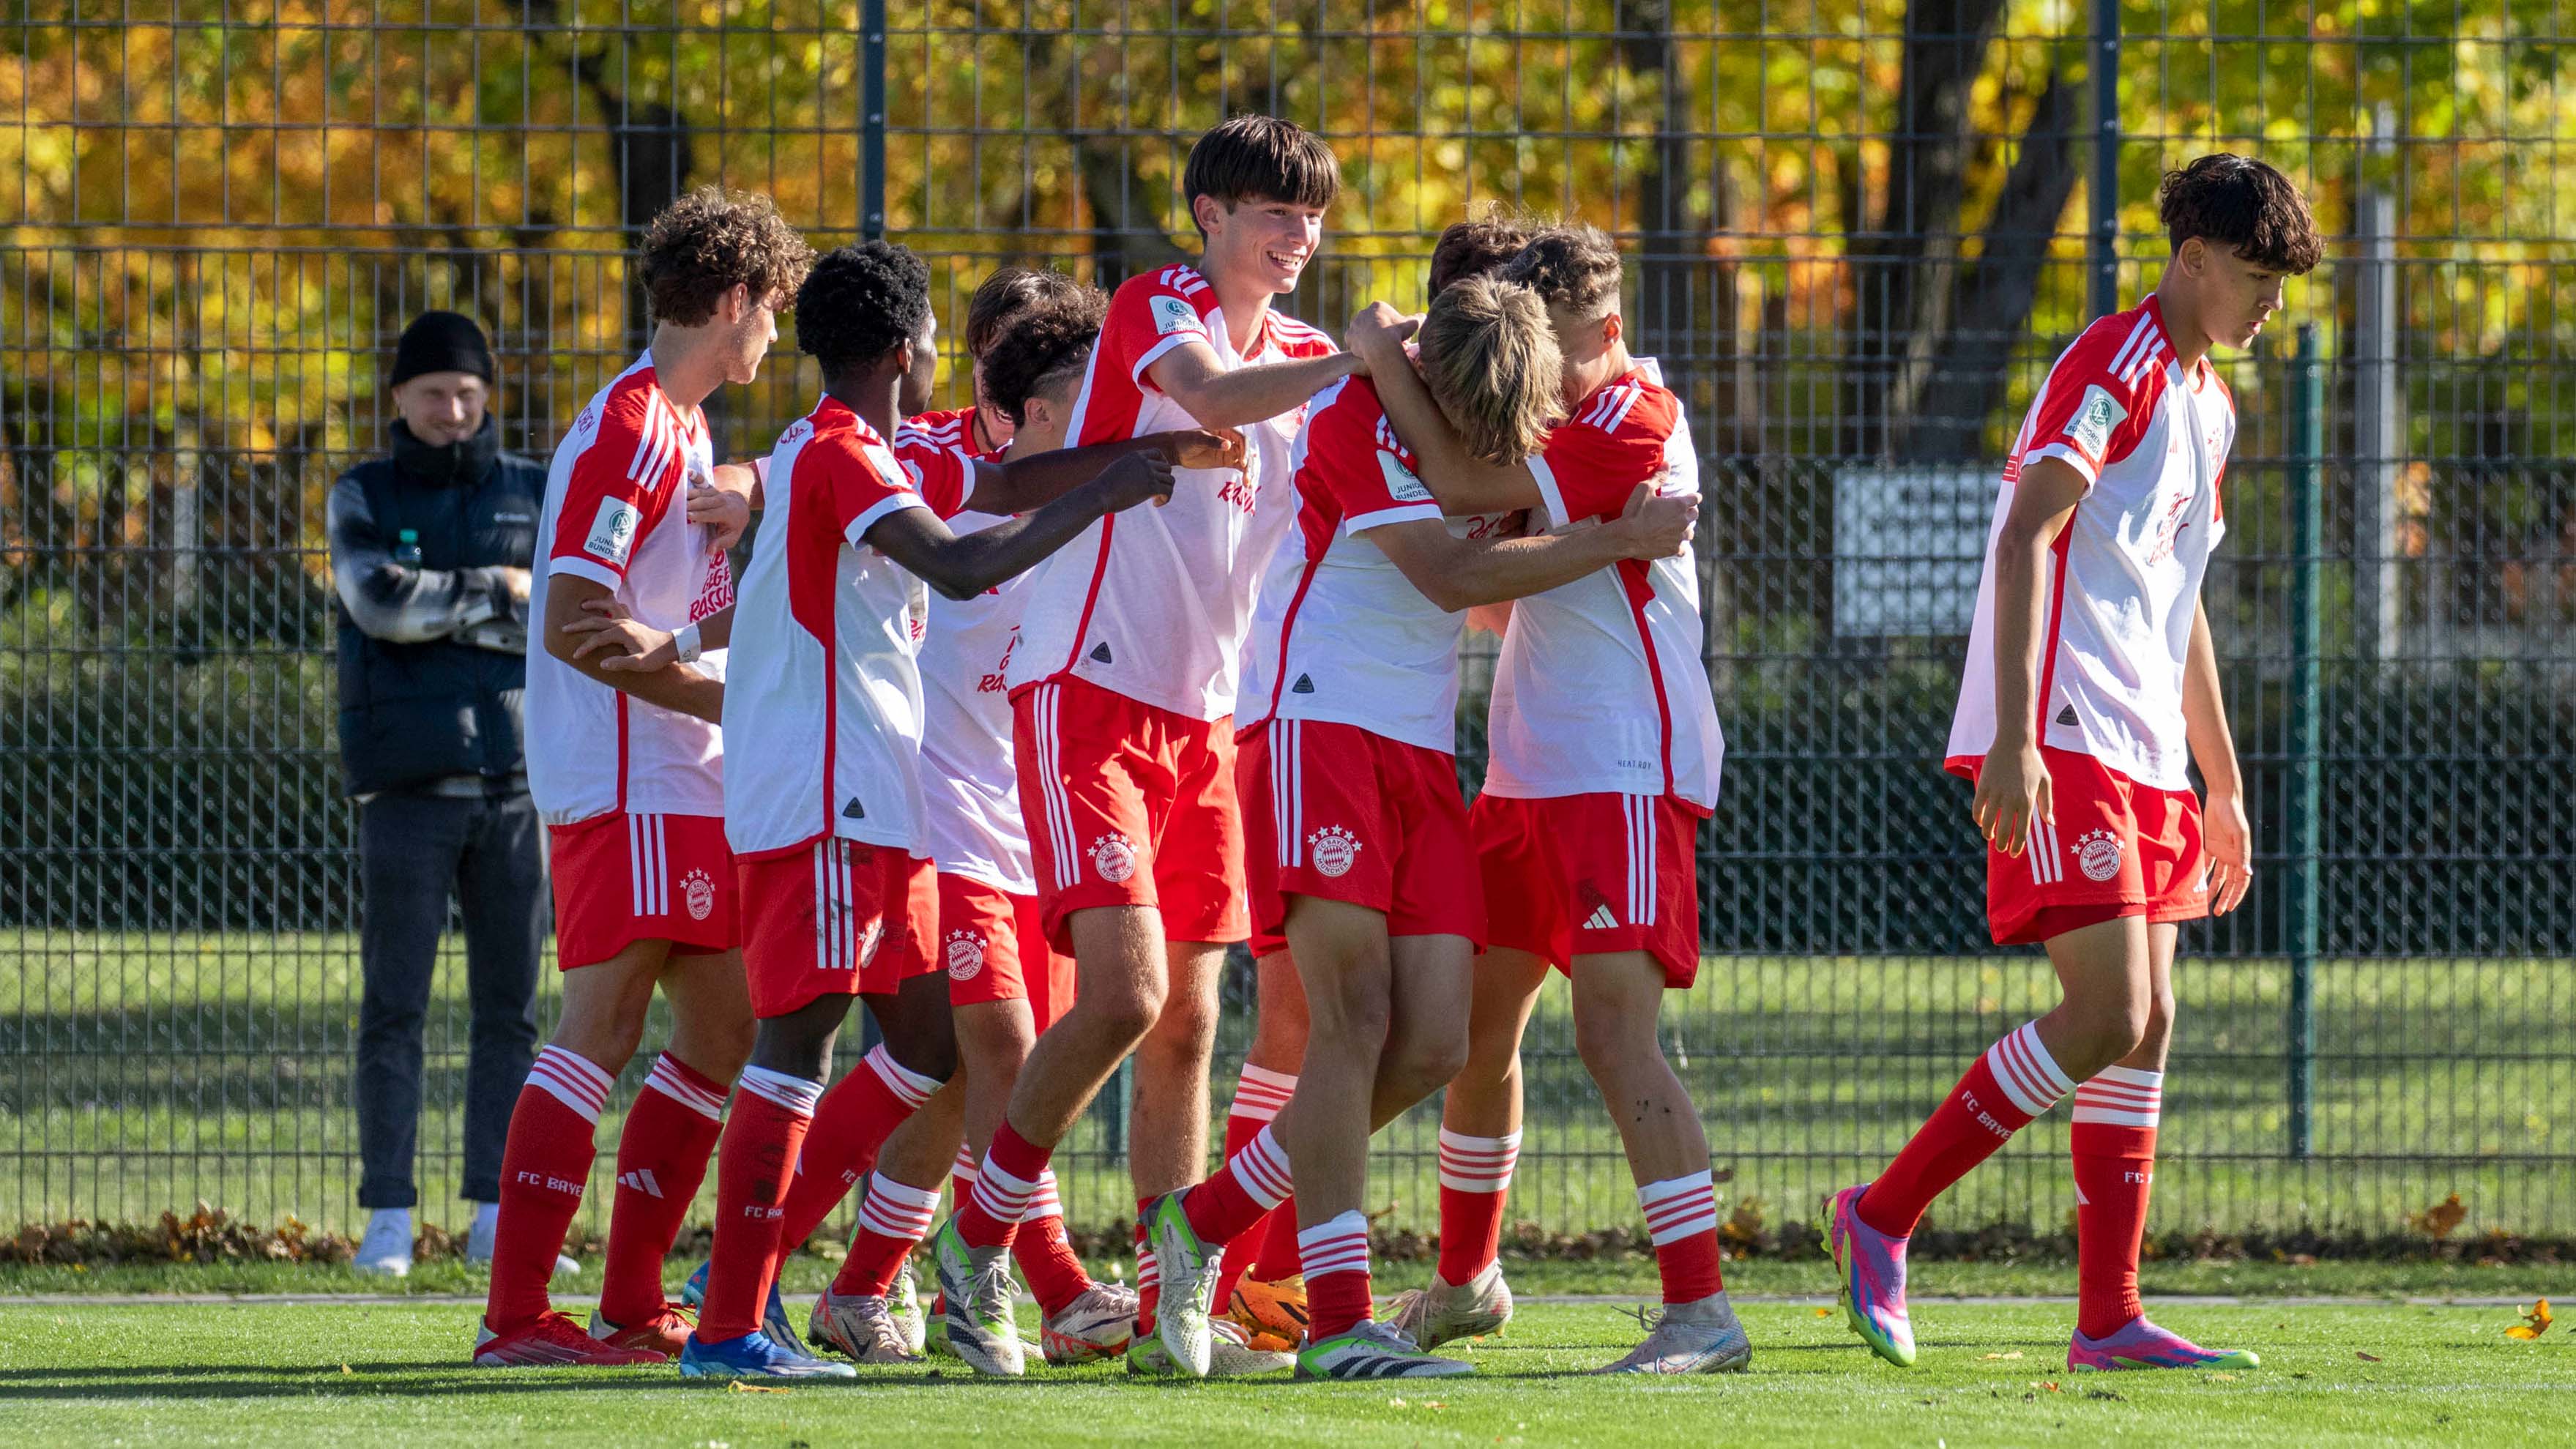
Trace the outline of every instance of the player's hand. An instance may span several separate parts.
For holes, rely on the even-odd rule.
[[[1624,558],[1650,561],[1677,556],[1688,550],[1699,511],[1699,499],[1694,495],[1658,496],[1653,486],[1642,482],[1633,491],[1619,519],[1609,526],[1617,531]]]
[[[606,672],[651,672],[678,662],[673,635],[653,629],[630,618],[585,617],[564,624],[564,633],[586,635],[571,656],[576,661],[598,655],[595,666]]]
[[[724,487],[694,482],[688,490],[686,515],[689,522],[707,527],[712,531],[712,547],[718,551],[728,550],[739,540],[749,524],[750,510],[747,492],[736,492]],[[751,470],[735,465],[724,465],[746,474]]]
[[[1972,811],[1981,832],[1990,845],[2009,857],[2021,857],[2035,821],[2053,821],[2052,779],[2036,745],[2024,745],[2016,749],[1998,748],[1988,753],[1978,776]]]
[[[1118,512],[1150,500],[1158,507],[1169,501],[1174,485],[1172,463],[1157,453],[1132,452],[1122,456],[1095,478],[1092,486],[1102,493],[1103,512]]]
[[[1355,315],[1345,335],[1346,350],[1360,362],[1356,375],[1367,376],[1372,366],[1389,364],[1401,360],[1403,344],[1420,328],[1420,318],[1407,316],[1383,301],[1370,303]]]
[[[2246,895],[2251,883],[2251,827],[2241,794],[2211,794],[2203,811],[2203,841],[2210,863],[2210,886],[2213,915],[2226,915],[2235,909]]]
[[[1193,469],[1243,469],[1247,462],[1247,445],[1242,434],[1234,428],[1213,429],[1184,429],[1154,435],[1153,441],[1161,455],[1174,466]]]

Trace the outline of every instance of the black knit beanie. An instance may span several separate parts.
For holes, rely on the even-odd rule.
[[[495,365],[484,334],[474,319],[451,311],[433,311],[422,314],[403,331],[398,346],[390,385],[398,386],[414,377],[433,372],[454,371],[476,375],[488,384],[495,382]]]

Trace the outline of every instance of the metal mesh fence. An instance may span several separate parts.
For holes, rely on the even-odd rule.
[[[422,307],[472,311],[496,338],[505,443],[541,456],[641,336],[626,241],[673,194],[708,180],[765,190],[822,245],[881,230],[931,257],[950,337],[974,282],[1002,261],[1042,259],[1104,284],[1183,252],[1179,165],[1197,131],[1239,109],[1289,115],[1333,142],[1349,187],[1291,312],[1331,327],[1365,299],[1417,300],[1430,236],[1472,207],[1498,204],[1593,220],[1631,247],[1631,332],[1683,396],[1704,462],[1708,678],[1731,742],[1723,801],[1702,842],[1706,969],[1665,1015],[1720,1164],[1777,1219],[1881,1162],[1976,1049],[2053,999],[2043,959],[1985,945],[1966,791],[1938,770],[1997,459],[2045,365],[2089,317],[2154,285],[2158,174],[2200,150],[2256,151],[2304,185],[2334,241],[2327,265],[2289,288],[2289,319],[2315,327],[2221,359],[2243,415],[2209,601],[2257,820],[2258,886],[2238,917],[2186,930],[2159,1225],[2394,1230],[2404,1212],[2458,1191],[2476,1228],[2576,1232],[2563,1104],[2575,931],[2576,323],[2560,306],[2576,237],[2563,17],[2551,6],[1845,0],[1580,0],[1541,9],[1380,3],[663,4],[647,0],[25,0],[1,26],[0,335],[0,1147],[0,1219],[129,1218],[201,1198],[251,1216],[351,1225],[355,1143],[347,1092],[356,996],[353,810],[336,795],[322,501],[334,476],[381,445],[391,338]],[[1629,1222],[1626,1169],[1578,1062],[1556,985],[1529,1037],[1530,1125],[1513,1216],[1569,1232]],[[2042,1126],[1938,1209],[1945,1222],[2057,1224],[2071,1205],[2061,1127]],[[449,963],[432,1014],[423,1176],[433,1216],[456,1173],[465,1037],[462,973]],[[724,453],[762,451],[814,385],[783,347],[756,385],[712,400]],[[1066,1177],[1077,1222],[1121,1217],[1115,1104],[1093,1113]],[[1430,1111],[1389,1129],[1379,1164],[1402,1225],[1431,1226]],[[1461,766],[1476,777],[1484,701],[1470,688]],[[1249,1023],[1229,1011],[1220,1082]]]

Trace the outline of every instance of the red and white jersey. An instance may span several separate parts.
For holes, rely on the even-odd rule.
[[[1687,554],[1648,563],[1631,560],[1515,603],[1499,658],[1489,717],[1490,761],[1484,791],[1506,798],[1545,798],[1594,793],[1670,796],[1704,811],[1715,805],[1724,746],[1702,658],[1703,634],[1696,560]],[[1656,362],[1643,359],[1581,401],[1530,464],[1544,502],[1546,533],[1564,532],[1620,516],[1637,484],[1655,481],[1662,496],[1698,496],[1698,462],[1677,398],[1662,386]]]
[[[869,528],[898,509],[926,506],[911,477],[881,436],[847,406],[827,396],[782,434],[771,456],[765,514],[737,607],[724,714],[738,764],[724,791],[727,836],[738,857],[756,857],[797,850],[827,835],[926,855],[918,769],[924,710],[913,625],[919,580],[862,541]]]
[[[731,564],[707,530],[686,517],[686,488],[712,479],[713,449],[701,410],[677,406],[661,391],[649,352],[588,401],[553,456],[537,534],[540,544],[531,572],[531,619],[544,620],[549,581],[559,573],[606,587],[638,622],[668,632],[702,620],[734,602]],[[642,701],[590,678],[542,648],[529,650],[525,699],[527,764],[532,798],[547,824],[571,824],[613,811],[714,816],[722,813],[721,735],[709,722]],[[708,650],[697,667],[724,678],[725,650]]]
[[[1446,612],[1426,598],[1364,533],[1386,525],[1444,517],[1431,492],[1417,477],[1417,459],[1395,434],[1370,381],[1350,377],[1316,394],[1294,450],[1295,526],[1274,557],[1260,588],[1244,661],[1239,726],[1280,718],[1344,724],[1441,754],[1453,753],[1463,615]],[[1511,514],[1449,518],[1452,532],[1477,537],[1505,525]]]
[[[1963,775],[1990,750],[1996,734],[1994,654],[1995,546],[2023,467],[2039,458],[2060,458],[2089,480],[2089,487],[2056,542],[2041,581],[2046,610],[2038,694],[2041,744],[2093,756],[2133,781],[2163,790],[2189,789],[2181,684],[2195,609],[2209,558],[2224,531],[2219,482],[2237,428],[2232,397],[2205,359],[2186,381],[2152,297],[2141,306],[2096,321],[2056,361],[2033,401],[2002,476],[1981,579],[1959,701],[1946,751],[1948,768]]]
[[[928,812],[925,831],[929,855],[942,874],[963,876],[1012,895],[1035,895],[1036,885],[1016,781],[1010,704],[1003,682],[1004,667],[1018,643],[1021,602],[1029,576],[1024,573],[967,601],[929,596],[927,636],[919,659],[926,708],[921,777]],[[971,534],[1007,521],[1004,516],[965,509],[975,473],[970,412],[965,427],[917,428],[918,417],[898,428],[894,448],[930,504],[958,535]]]
[[[1141,702],[1194,718],[1213,721],[1233,712],[1243,641],[1258,580],[1294,514],[1290,456],[1305,408],[1243,428],[1249,451],[1246,471],[1176,469],[1174,495],[1166,506],[1137,508],[1103,519],[1031,572],[1022,637],[1006,675],[1011,690],[1070,674]],[[1189,266],[1173,266],[1128,280],[1115,293],[1073,412],[1069,445],[1079,446],[1198,426],[1184,410],[1155,387],[1147,370],[1171,350],[1193,341],[1209,345],[1226,368],[1330,355],[1336,348],[1323,333],[1269,309],[1249,350],[1236,352],[1213,287]]]
[[[933,444],[953,448],[971,457],[992,457],[981,449],[976,423],[977,408],[971,406],[961,409],[925,411],[904,420],[898,425],[897,450],[901,453],[904,433],[911,433]]]

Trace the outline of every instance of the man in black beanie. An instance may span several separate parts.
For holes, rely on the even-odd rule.
[[[361,463],[339,478],[328,500],[328,538],[337,602],[339,733],[347,792],[360,804],[363,995],[354,1079],[363,1170],[357,1201],[373,1213],[354,1265],[362,1271],[400,1276],[411,1267],[425,1020],[451,891],[462,903],[472,1027],[464,1110],[462,1196],[477,1204],[467,1255],[489,1257],[507,1123],[536,1051],[535,993],[547,898],[539,822],[526,788],[521,737],[530,566],[546,466],[501,450],[489,405],[496,367],[481,327],[469,316],[433,310],[402,332],[392,375],[391,455]]]

